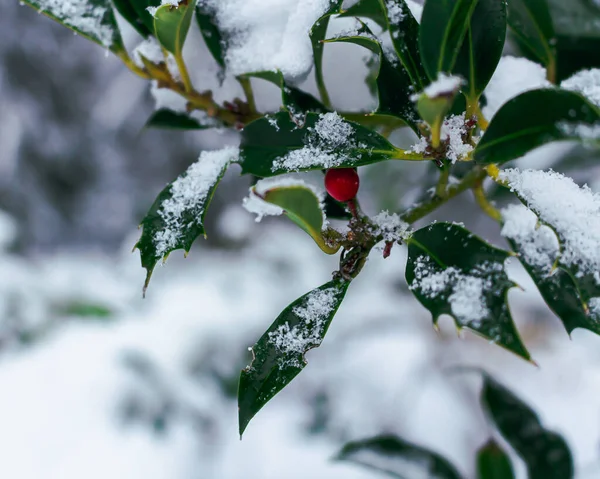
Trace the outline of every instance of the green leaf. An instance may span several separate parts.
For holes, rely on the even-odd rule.
[[[520,338],[511,316],[507,301],[508,290],[516,285],[507,277],[504,264],[510,253],[491,246],[462,227],[451,223],[437,223],[416,231],[408,241],[408,260],[406,270],[406,279],[410,288],[420,302],[432,313],[435,325],[443,313],[453,317],[459,329],[466,328],[524,358],[530,361],[530,356]]]
[[[504,227],[502,233],[506,237],[512,248],[519,256],[520,261],[536,285],[546,303],[555,314],[560,318],[569,334],[578,327],[600,334],[600,324],[592,318],[581,295],[574,277],[562,268],[556,268],[559,255],[560,247],[555,232],[547,226],[538,224],[538,217],[522,205],[512,205],[503,210]]]
[[[296,184],[291,184],[283,183],[280,185],[275,184],[259,191],[257,189],[260,184],[252,188],[252,192],[263,200],[281,208],[289,219],[295,223],[310,236],[325,253],[330,254],[335,254],[339,249],[339,247],[332,247],[327,244],[322,234],[325,217],[321,200],[312,188],[311,188],[299,182]]]
[[[336,200],[328,194],[327,194],[323,203],[324,205],[324,210],[326,218],[334,219],[347,220],[351,219],[352,217],[351,213],[347,209],[346,205]]]
[[[116,9],[123,17],[138,33],[144,37],[152,36],[153,30],[148,29],[138,14],[136,10],[133,6],[130,0],[113,0],[113,3]]]
[[[509,457],[505,451],[492,439],[477,452],[477,479],[515,479],[514,471]]]
[[[553,45],[556,41],[553,23],[548,4],[546,0],[511,0],[508,4],[508,23],[520,46],[538,61],[542,63],[547,69],[555,69],[556,65],[556,53]]]
[[[43,0],[24,0],[24,3],[32,7],[52,19],[62,24],[94,42],[111,50],[116,53],[123,53],[125,50],[110,0],[83,0],[78,3],[76,8],[70,8],[69,5],[58,2],[49,3]]]
[[[507,102],[493,118],[488,128],[473,153],[474,159],[481,164],[501,164],[520,157],[538,147],[554,141],[569,140],[587,140],[579,135],[577,125],[592,126],[600,122],[600,114],[597,108],[579,94],[559,89],[539,89],[526,92]]]
[[[573,462],[569,448],[564,439],[559,435],[544,428],[535,412],[506,388],[487,375],[484,375],[484,383],[481,395],[481,402],[492,420],[503,437],[524,461],[527,467],[529,479],[571,479],[574,475]]]
[[[145,26],[149,31],[154,33],[154,18],[148,10],[148,7],[156,8],[161,5],[161,0],[129,0],[131,4],[136,12],[138,16]]]
[[[386,21],[395,50],[401,62],[411,79],[415,92],[422,91],[428,83],[428,78],[421,60],[421,55],[419,49],[419,25],[405,1],[406,0],[379,0],[382,8],[384,9]]]
[[[177,58],[181,58],[183,46],[189,30],[194,12],[194,0],[182,0],[177,7],[167,4],[160,6],[156,11],[154,18],[154,29],[156,37],[160,44]]]
[[[472,15],[478,0],[437,0],[425,2],[420,28],[420,49],[422,62],[431,80],[435,80],[440,72],[449,73],[453,71],[460,49],[470,24]]]
[[[338,17],[359,17],[368,18],[374,21],[382,28],[387,28],[387,23],[385,14],[378,0],[359,0],[357,3],[342,12]]]
[[[336,167],[357,167],[382,161],[397,157],[399,151],[384,138],[371,130],[354,123],[342,120],[336,113],[321,114],[307,113],[304,125],[300,129],[287,112],[280,113],[256,120],[245,127],[241,135],[241,159],[242,173],[263,177],[269,177],[295,171],[305,171],[326,169]]]
[[[217,151],[204,151],[197,162],[190,166],[186,172],[161,192],[140,224],[144,231],[135,247],[140,251],[142,265],[147,271],[144,291],[148,285],[154,268],[161,259],[165,260],[172,251],[182,249],[187,253],[198,236],[205,235],[204,218],[212,197],[230,162],[237,160],[237,151],[233,147]]]
[[[394,53],[390,55],[385,54],[380,43],[364,23],[355,36],[340,36],[324,41],[328,43],[353,43],[368,49],[379,57],[379,69],[376,80],[379,104],[378,108],[375,113],[391,115],[403,119],[416,133],[417,129],[418,116],[414,102],[410,99],[414,91],[410,77]]]
[[[160,128],[167,129],[190,130],[199,130],[221,126],[216,120],[207,117],[206,122],[201,122],[185,113],[177,112],[167,109],[161,109],[154,112],[145,125],[146,128]]]
[[[215,12],[209,3],[207,3],[203,0],[200,0],[196,6],[196,17],[199,28],[206,44],[213,57],[222,68],[225,68],[225,40],[217,25],[215,17]]]
[[[351,462],[379,472],[385,473],[392,477],[403,479],[410,479],[416,477],[424,477],[440,479],[461,479],[460,475],[453,465],[439,454],[428,449],[408,442],[394,435],[383,435],[368,439],[347,443],[336,456],[336,460]]]
[[[239,431],[241,435],[257,412],[296,377],[307,364],[305,357],[306,352],[320,345],[345,295],[350,283],[342,280],[333,280],[292,302],[278,317],[252,348],[253,359],[251,364],[241,372],[238,394],[239,420]]]
[[[468,81],[462,90],[471,102],[476,102],[482,94],[493,75],[501,58],[506,36],[507,17],[506,4],[504,0],[479,0],[472,15],[465,39],[452,72],[461,76]]]
[[[334,0],[330,3],[330,7],[326,11],[315,23],[312,27],[309,34],[312,46],[315,69],[315,75],[317,86],[321,95],[321,99],[325,106],[330,107],[331,103],[325,84],[323,73],[323,56],[324,46],[323,41],[325,38],[331,15],[339,13],[343,0]]]

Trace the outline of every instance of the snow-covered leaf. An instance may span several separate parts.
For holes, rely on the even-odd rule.
[[[535,412],[526,404],[509,390],[487,375],[484,375],[484,382],[481,394],[481,403],[498,430],[503,437],[523,460],[527,467],[529,479],[571,479],[574,475],[574,469],[573,462],[568,445],[561,436],[544,428]]]
[[[426,448],[408,442],[394,435],[385,435],[348,443],[343,448],[336,456],[336,460],[351,462],[375,471],[385,473],[391,477],[402,479],[409,479],[417,477],[443,479],[460,479],[461,476],[453,465],[446,459],[437,453]]]
[[[330,100],[326,88],[323,73],[323,53],[324,49],[323,40],[325,39],[331,15],[341,12],[340,11],[343,0],[332,0],[328,9],[315,23],[312,27],[309,34],[312,45],[315,71],[315,78],[324,104],[330,106]]]
[[[581,296],[575,279],[562,268],[556,268],[556,263],[559,257],[560,247],[557,236],[552,229],[544,225],[539,225],[537,216],[522,204],[509,206],[502,211],[504,227],[501,234],[509,241],[513,250],[519,255],[519,259],[533,280],[545,301],[552,311],[560,318],[569,334],[577,328],[585,328],[600,335],[600,321],[594,319]]]
[[[216,18],[216,13],[213,8],[213,5],[203,0],[200,0],[196,6],[196,17],[199,28],[206,44],[213,57],[222,68],[225,68],[225,40],[224,36],[217,25]]]
[[[323,199],[324,193],[315,189],[301,180],[284,178],[275,178],[258,181],[256,185],[251,188],[251,195],[257,196],[261,200],[281,208],[282,212],[310,236],[326,254],[335,254],[339,249],[328,245],[323,236],[323,230],[325,222]]]
[[[219,126],[219,123],[213,119],[207,118],[205,123],[185,113],[177,112],[167,109],[160,109],[153,113],[145,125],[146,128],[159,128],[185,130],[197,130],[210,128]]]
[[[511,0],[508,4],[508,23],[519,45],[528,54],[540,62],[550,71],[555,71],[556,67],[556,52],[554,46],[556,40],[553,23],[548,4],[546,0]]]
[[[307,364],[305,357],[306,352],[320,345],[345,295],[350,283],[342,280],[334,280],[323,285],[296,300],[283,310],[279,316],[251,349],[253,357],[252,363],[241,372],[238,394],[239,421],[240,436],[256,413],[296,377]]]
[[[23,2],[58,22],[100,45],[105,47],[116,53],[124,52],[124,47],[113,10],[112,2],[108,0],[24,0]]]
[[[399,151],[384,138],[371,130],[354,123],[346,121],[335,113],[317,114],[308,112],[304,126],[300,127],[290,119],[288,112],[280,112],[274,115],[259,119],[246,126],[242,132],[241,151],[241,160],[242,172],[260,177],[270,177],[289,172],[317,170],[339,167],[355,167],[380,162],[394,157]]]
[[[508,290],[516,285],[507,277],[504,264],[510,254],[492,246],[472,234],[463,227],[449,223],[436,223],[416,231],[407,241],[409,255],[406,270],[406,279],[410,289],[421,303],[432,313],[435,325],[442,314],[447,314],[453,317],[459,329],[466,328],[520,356],[529,361],[530,355],[523,344],[512,318],[507,302]]]
[[[136,246],[140,251],[142,266],[148,270],[145,285],[147,289],[154,268],[161,259],[166,259],[173,250],[182,249],[187,253],[198,236],[205,235],[203,221],[214,192],[230,163],[237,159],[238,150],[234,148],[226,148],[222,150],[202,152],[197,162],[191,165],[186,172],[162,191],[142,221],[143,232]]]
[[[477,479],[515,479],[514,471],[509,457],[505,451],[491,438],[477,453]]]
[[[194,13],[194,0],[183,0],[176,6],[172,4],[164,4],[158,8],[154,14],[154,29],[156,37],[160,44],[177,58],[181,57],[183,48],[191,23]]]
[[[474,159],[480,164],[503,163],[516,159],[536,148],[550,142],[564,140],[582,141],[588,144],[600,143],[600,110],[579,94],[559,89],[539,89],[526,92],[507,102],[494,117],[474,152]]]
[[[439,73],[451,73],[454,67],[462,44],[471,22],[471,17],[476,6],[478,0],[442,0],[438,1],[427,1],[424,7],[420,30],[419,44],[422,62],[431,80],[437,79]]]
[[[403,66],[393,50],[389,52],[385,51],[380,42],[365,24],[361,24],[360,28],[356,31],[341,34],[333,38],[324,41],[328,43],[340,42],[357,44],[369,50],[379,56],[379,67],[376,77],[379,104],[376,113],[395,116],[403,120],[416,131],[416,125],[418,121],[418,116],[414,103],[411,99],[414,89],[410,76]]]
[[[462,92],[473,102],[477,102],[493,75],[501,58],[506,36],[507,18],[506,4],[504,0],[479,0],[472,14],[468,29],[461,49],[452,72],[463,77],[466,81]]]
[[[153,35],[153,29],[148,28],[136,10],[133,5],[132,0],[113,0],[113,3],[116,9],[123,17],[138,33],[144,37],[147,37]]]

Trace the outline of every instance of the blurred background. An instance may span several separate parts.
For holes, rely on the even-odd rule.
[[[600,338],[579,329],[569,339],[559,320],[548,312],[531,281],[515,261],[509,266],[511,277],[525,289],[509,292],[513,315],[539,368],[469,334],[458,338],[450,318],[442,318],[439,333],[432,328],[430,316],[411,295],[404,280],[405,249],[396,246],[389,260],[373,254],[363,273],[354,281],[322,347],[309,353],[307,369],[256,416],[241,442],[237,433],[236,389],[239,372],[250,360],[248,349],[289,302],[327,281],[337,261],[320,253],[310,238],[280,217],[259,225],[240,205],[250,183],[235,167],[228,172],[207,215],[208,241],[199,240],[186,260],[174,253],[165,267],[157,268],[146,299],[140,294],[145,273],[132,249],[140,233],[136,227],[160,190],[196,160],[200,151],[238,142],[235,134],[214,130],[183,132],[143,128],[156,105],[148,84],[131,74],[116,58],[15,0],[0,2],[0,440],[0,477],[13,479],[72,478],[184,479],[371,478],[374,474],[330,459],[346,441],[391,432],[442,453],[467,477],[474,477],[475,452],[492,434],[478,403],[478,379],[451,371],[455,366],[474,365],[485,368],[536,408],[545,426],[563,434],[573,451],[579,477],[600,477]],[[388,163],[361,169],[361,201],[366,212],[399,211],[416,200],[436,180],[431,165]],[[368,109],[374,104],[365,80],[370,58],[356,45],[334,45],[325,50],[326,73],[333,102],[339,109]],[[551,167],[596,187],[600,171],[585,151],[553,145],[518,161],[520,166]],[[216,69],[196,34],[191,64],[193,78],[223,101],[242,94],[234,81],[217,82]],[[435,216],[464,222],[469,229],[504,247],[497,226],[480,213],[465,194]],[[276,89],[256,81],[260,109],[273,110],[279,106]],[[533,66],[529,78],[513,79],[536,86],[544,76]],[[415,139],[396,132],[394,142],[408,144]],[[353,19],[333,25],[333,29],[353,27]],[[138,41],[132,31],[125,41],[133,47]],[[510,81],[500,71],[495,86]],[[304,86],[314,92],[314,80],[309,76]],[[506,201],[500,192],[492,192],[499,203]],[[507,54],[518,54],[517,47],[508,45]],[[524,466],[515,458],[522,478]]]

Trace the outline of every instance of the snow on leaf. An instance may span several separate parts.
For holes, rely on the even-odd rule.
[[[589,99],[588,100],[600,108],[600,69],[595,68],[593,69],[583,70],[575,74],[569,78],[562,81],[561,86],[562,88],[580,93]]]
[[[410,225],[402,220],[397,213],[390,214],[387,210],[381,212],[371,219],[375,226],[373,234],[377,236],[382,236],[384,241],[389,242],[398,242],[404,240],[410,236]]]

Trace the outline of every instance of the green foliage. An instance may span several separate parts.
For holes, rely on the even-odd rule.
[[[559,89],[539,89],[524,93],[506,103],[494,117],[474,152],[474,159],[480,164],[501,164],[518,158],[538,147],[554,141],[570,140],[589,141],[581,135],[577,125],[594,126],[600,119],[600,113],[598,109],[579,94]]]
[[[481,402],[484,408],[500,433],[526,464],[529,479],[568,479],[574,477],[573,462],[569,448],[564,439],[559,435],[544,428],[533,410],[507,389],[488,375],[484,375],[484,383],[481,395]]]
[[[477,475],[478,479],[515,479],[513,467],[507,454],[494,440],[491,440],[479,450],[477,456]]]
[[[397,436],[385,435],[346,444],[336,456],[335,460],[352,462],[372,470],[384,473],[391,477],[402,479],[409,479],[413,477],[433,477],[441,479],[461,479],[460,475],[453,465],[440,455],[426,448],[405,441]]]
[[[167,109],[162,109],[154,112],[145,125],[146,128],[157,128],[181,130],[199,130],[209,128],[215,125],[210,124],[204,124],[184,113],[175,112]]]
[[[435,324],[443,313],[450,315],[455,319],[458,328],[466,328],[528,360],[530,356],[520,338],[513,321],[507,302],[508,289],[516,285],[508,279],[503,263],[509,256],[508,252],[493,247],[460,226],[448,223],[436,223],[415,232],[408,241],[408,261],[406,271],[406,281],[418,300],[432,313]]]
[[[184,43],[188,33],[194,13],[194,1],[181,2],[177,7],[167,4],[159,7],[154,16],[154,29],[156,37],[160,44],[177,58],[181,57]]]
[[[333,280],[294,301],[284,310],[252,348],[253,362],[241,372],[238,396],[239,412],[239,431],[241,436],[248,424],[260,409],[297,376],[306,365],[305,355],[307,351],[320,345],[347,291],[349,283],[343,280]]]
[[[198,25],[206,45],[213,57],[222,68],[225,68],[225,39],[216,25],[213,11],[201,0],[196,6],[196,17]]]

